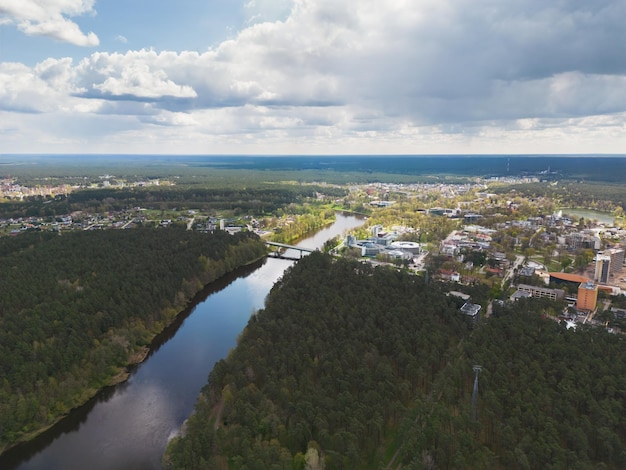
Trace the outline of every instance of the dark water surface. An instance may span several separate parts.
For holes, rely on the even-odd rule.
[[[156,339],[149,357],[135,369],[126,383],[104,390],[84,406],[71,413],[69,417],[35,440],[11,450],[0,457],[0,470],[80,469],[136,470],[161,468],[160,461],[168,441],[175,436],[184,420],[190,415],[198,395],[215,363],[226,355],[236,344],[236,339],[247,323],[251,313],[262,308],[266,297],[274,283],[294,261],[268,258],[220,280],[204,292],[196,305],[180,317],[178,322]],[[299,245],[309,248],[320,248],[326,240],[362,224],[363,220],[356,217],[338,214],[335,224],[301,241]]]

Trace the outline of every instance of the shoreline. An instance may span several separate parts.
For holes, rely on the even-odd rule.
[[[189,313],[202,297],[202,293],[208,290],[217,283],[238,270],[254,264],[266,258],[267,254],[241,265],[203,286],[190,298],[161,330],[153,334],[148,345],[143,346],[131,354],[126,365],[108,380],[106,385],[95,389],[91,388],[83,390],[81,397],[81,403],[59,416],[52,422],[26,434],[16,441],[5,447],[0,447],[0,458],[6,453],[19,447],[31,443],[43,434],[49,431],[76,411],[85,406],[99,395],[108,389],[116,387],[128,381],[134,369],[146,360],[159,344],[159,338],[168,332],[184,314]]]

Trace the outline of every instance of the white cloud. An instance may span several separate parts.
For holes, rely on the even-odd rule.
[[[143,131],[161,145],[161,151],[187,140],[205,152],[253,148],[300,153],[333,152],[404,152],[469,151],[480,148],[504,151],[535,147],[557,149],[560,138],[565,152],[591,151],[592,143],[615,152],[623,148],[626,117],[626,64],[621,21],[626,15],[625,2],[610,1],[546,3],[540,0],[512,0],[504,6],[499,0],[437,0],[381,2],[377,0],[294,0],[289,16],[278,21],[253,23],[233,38],[206,52],[137,50],[124,53],[95,53],[74,64],[68,59],[46,61],[32,68],[16,64],[0,64],[0,105],[7,109],[44,113],[81,113],[100,116],[93,123],[108,119],[127,125],[133,119],[134,126],[111,141],[114,124],[106,131],[109,142],[129,142]],[[68,15],[91,11],[92,2],[59,1],[56,9]],[[250,11],[265,2],[248,3]],[[277,9],[285,8],[285,1],[276,0]],[[72,3],[76,10],[60,7]]]
[[[92,32],[86,34],[82,32],[76,23],[70,21],[67,17],[78,16],[87,13],[95,13],[93,7],[95,0],[0,0],[0,15],[4,15],[3,22],[15,22],[18,28],[27,35],[47,36],[62,41],[81,46],[96,46],[100,43],[97,35]]]
[[[178,85],[167,78],[167,73],[163,70],[152,70],[147,63],[135,62],[128,65],[121,70],[119,76],[109,76],[102,83],[94,85],[94,89],[100,91],[103,95],[131,97],[140,99],[145,98],[151,99],[168,97],[179,98],[194,98],[197,96],[192,87],[185,85]]]

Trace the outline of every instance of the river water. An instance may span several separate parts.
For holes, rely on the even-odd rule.
[[[613,225],[615,219],[611,213],[592,210],[585,209],[565,208],[558,209],[565,215],[569,216],[576,221],[581,217],[592,221],[596,220],[601,223],[609,225]]]
[[[215,363],[226,355],[236,344],[236,340],[253,312],[262,308],[266,297],[274,283],[293,262],[286,259],[268,258],[219,280],[201,294],[196,305],[180,316],[178,322],[156,339],[151,352],[147,359],[133,371],[127,382],[104,390],[84,406],[76,410],[56,426],[33,441],[13,449],[0,457],[0,469],[41,470],[63,469],[124,470],[161,469],[160,461],[168,441],[177,434],[183,422],[191,413],[199,393]],[[300,247],[321,248],[326,240],[363,224],[363,219],[339,213],[334,224],[299,242]],[[294,251],[288,255],[298,257],[300,252]]]

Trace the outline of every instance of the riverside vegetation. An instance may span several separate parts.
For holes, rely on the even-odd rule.
[[[263,242],[254,233],[244,232],[232,236],[222,232],[207,234],[173,228],[139,228],[132,230],[84,231],[63,233],[37,232],[0,238],[0,366],[0,451],[22,440],[28,439],[92,396],[98,389],[124,379],[127,366],[142,359],[155,335],[164,329],[202,288],[226,273],[262,257],[266,252]]]
[[[545,315],[551,308],[549,301],[535,298],[501,306],[475,330],[471,330],[458,310],[461,300],[445,295],[444,286],[389,268],[371,266],[314,253],[290,268],[273,288],[263,310],[252,316],[235,350],[215,366],[181,437],[173,440],[163,461],[167,469],[344,468],[384,468],[392,461],[403,468],[616,469],[626,466],[626,345],[622,336],[582,326],[572,331]],[[482,364],[476,419],[472,419],[473,364]]]

